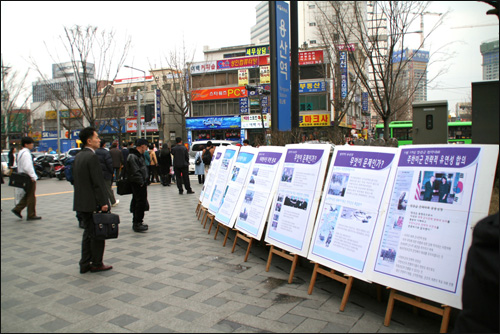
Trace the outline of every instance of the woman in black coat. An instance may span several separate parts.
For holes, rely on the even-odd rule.
[[[164,186],[170,186],[171,182],[170,167],[171,169],[172,163],[172,159],[170,149],[169,149],[167,144],[165,144],[159,153],[160,153],[159,157],[158,158],[159,167],[159,171],[161,182]]]

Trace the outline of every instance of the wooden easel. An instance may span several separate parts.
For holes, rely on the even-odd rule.
[[[228,237],[230,228],[227,226],[219,222],[218,223],[217,228],[215,233],[214,240],[216,240],[219,230],[220,226],[221,227],[225,229],[226,229],[226,233],[224,238],[223,247],[225,247]]]
[[[244,262],[246,262],[248,258],[252,244],[252,243],[254,239],[245,235],[239,231],[237,231],[231,252],[233,253],[235,249],[237,242],[238,238],[239,238],[247,242],[248,244],[247,250],[246,253],[244,260]]]
[[[198,202],[195,212],[198,216],[198,220],[199,218],[199,212],[201,208],[201,203],[203,202],[199,201]]]
[[[205,215],[207,212],[207,208],[206,208],[202,206],[201,206],[199,211],[198,212],[198,219],[199,221],[201,216],[201,223],[203,226],[203,219]]]
[[[387,287],[391,290],[390,293],[384,322],[384,326],[389,326],[390,324],[392,314],[394,307],[394,301],[397,300],[411,305],[431,312],[442,316],[443,317],[440,330],[440,333],[446,333],[448,328],[449,320],[451,311],[451,307],[446,305],[441,305],[441,308],[422,302],[420,297],[411,298],[397,293],[397,290]]]
[[[343,312],[347,303],[354,280],[352,276],[345,275],[343,276],[337,275],[333,269],[328,271],[320,267],[319,263],[316,263],[312,261],[310,262],[315,264],[312,275],[311,280],[308,291],[308,294],[311,295],[313,290],[318,273],[331,278],[346,285],[341,303],[339,310]]]
[[[202,224],[204,224],[203,228],[205,228],[208,221],[209,220],[211,221],[208,232],[208,234],[210,234],[212,226],[213,226],[215,218],[215,215],[212,214],[208,212],[208,209],[207,212],[205,216],[204,217],[204,223],[202,219]]]
[[[291,284],[293,279],[294,273],[298,260],[298,255],[296,254],[289,253],[284,250],[280,250],[276,249],[273,245],[268,245],[266,246],[271,246],[268,259],[266,268],[266,272],[268,272],[271,264],[272,259],[272,255],[275,254],[280,256],[291,261],[292,261],[292,266],[288,281],[289,284]]]

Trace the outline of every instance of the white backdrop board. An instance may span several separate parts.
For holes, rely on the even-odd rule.
[[[225,192],[227,183],[234,163],[238,155],[239,146],[227,146],[223,154],[218,167],[217,173],[210,197],[210,201],[208,209],[210,213],[215,215],[218,211],[224,197]]]
[[[368,279],[386,286],[446,305],[461,309],[462,282],[468,249],[470,245],[472,234],[472,227],[481,219],[487,216],[498,155],[498,146],[492,145],[417,145],[402,147],[393,185],[386,220],[377,229],[374,238],[378,243],[369,265],[373,268]],[[430,187],[431,176],[435,177],[434,184]]]
[[[280,173],[280,181],[271,208],[269,220],[265,241],[288,252],[302,256],[307,256],[312,232],[320,199],[326,171],[332,147],[330,144],[292,144],[286,146],[287,150],[283,167]]]
[[[208,208],[210,201],[210,196],[216,181],[219,167],[222,160],[223,155],[227,147],[222,145],[215,148],[211,163],[207,177],[204,184],[203,190],[202,207]]]
[[[366,263],[368,256],[371,252],[372,239],[375,228],[383,218],[387,207],[389,194],[395,171],[400,151],[396,148],[391,148],[367,146],[337,146],[333,155],[317,216],[308,256],[309,259],[327,267],[363,280],[367,280],[366,274],[367,268]]]
[[[259,150],[251,171],[236,207],[239,208],[235,228],[253,238],[259,240],[261,239],[265,226],[272,200],[278,184],[279,176],[279,172],[282,168],[286,151],[286,147],[262,146]]]
[[[238,202],[241,206],[240,198],[243,193],[244,187],[249,176],[258,153],[258,149],[248,146],[243,146],[240,150],[238,155],[233,165],[231,174],[227,183],[223,199],[215,218],[219,222],[233,229],[233,227],[239,212]]]

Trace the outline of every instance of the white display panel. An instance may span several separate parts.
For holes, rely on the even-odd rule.
[[[225,192],[227,183],[234,163],[238,155],[239,146],[227,146],[220,160],[214,185],[211,190],[210,199],[208,210],[210,213],[215,215],[218,211],[224,197]]]
[[[204,184],[203,190],[202,207],[208,208],[211,201],[210,197],[213,191],[213,188],[217,179],[218,172],[226,147],[221,145],[215,148],[210,167],[207,177]]]

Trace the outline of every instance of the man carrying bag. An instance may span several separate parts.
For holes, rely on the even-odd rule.
[[[18,153],[17,167],[18,165],[17,172],[27,174],[32,181],[26,186],[25,190],[26,192],[22,198],[12,211],[16,216],[22,219],[21,211],[27,206],[27,221],[42,219],[36,215],[36,198],[35,196],[37,176],[33,164],[33,160],[31,152],[34,146],[34,140],[30,137],[22,137],[21,142],[23,149]],[[11,175],[12,178],[15,177]]]
[[[105,271],[112,269],[112,266],[107,266],[102,263],[105,244],[105,240],[96,237],[93,217],[93,213],[97,211],[108,211],[110,204],[107,190],[99,160],[94,151],[100,147],[100,140],[95,129],[90,126],[80,131],[79,137],[82,142],[83,148],[80,153],[76,155],[73,165],[74,189],[74,203],[73,210],[81,213],[84,230],[82,240],[82,254],[79,262],[80,266],[80,273]]]

